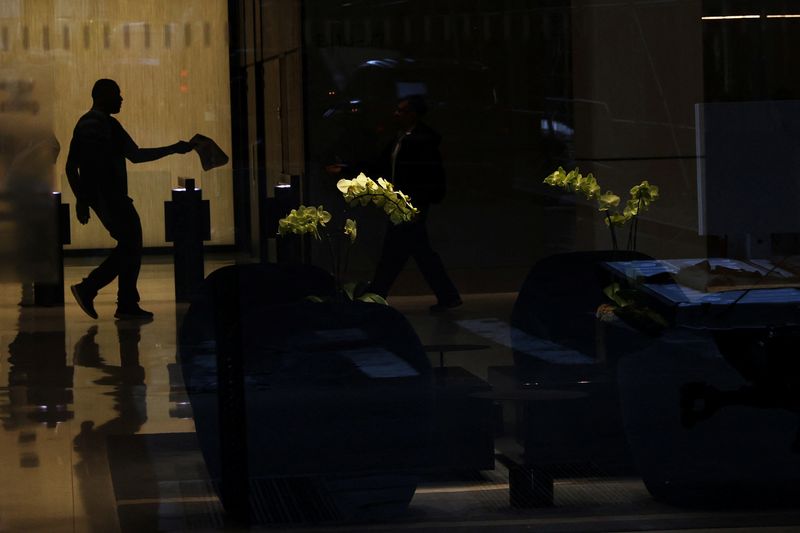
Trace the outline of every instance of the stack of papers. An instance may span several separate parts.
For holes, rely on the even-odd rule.
[[[190,141],[194,146],[194,150],[198,153],[203,170],[207,171],[217,167],[222,166],[228,163],[229,159],[222,149],[211,139],[201,134],[197,134],[192,137]]]

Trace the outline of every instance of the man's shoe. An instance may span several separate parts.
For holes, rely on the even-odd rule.
[[[93,304],[94,295],[91,295],[80,283],[71,286],[71,291],[76,301],[82,310],[89,316],[94,319],[99,318]]]
[[[153,319],[153,313],[143,309],[136,304],[129,306],[118,306],[114,316],[116,319],[123,320],[143,320],[148,321]]]
[[[429,309],[431,313],[439,313],[461,306],[464,302],[458,297],[454,299],[446,302],[438,302],[437,304],[431,305]]]

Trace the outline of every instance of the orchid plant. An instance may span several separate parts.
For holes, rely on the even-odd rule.
[[[602,322],[613,322],[619,318],[639,330],[651,336],[658,336],[668,326],[668,322],[660,313],[648,306],[649,299],[643,296],[642,292],[635,288],[623,288],[619,283],[615,282],[604,288],[603,292],[611,302],[600,304],[596,311],[596,317]]]
[[[315,207],[301,205],[279,221],[278,235],[283,236],[290,234],[309,234],[317,240],[327,242],[331,257],[332,267],[338,295],[344,294],[351,300],[355,299],[368,302],[387,304],[384,298],[374,293],[364,293],[356,296],[357,283],[349,283],[343,284],[342,280],[348,266],[350,248],[356,240],[358,232],[357,221],[347,217],[340,232],[331,233],[328,226],[333,216],[321,206]],[[348,207],[367,206],[371,205],[380,207],[394,225],[412,221],[419,212],[410,202],[409,197],[398,190],[394,190],[392,183],[380,178],[376,181],[361,173],[354,179],[342,179],[337,182],[337,189],[341,192]],[[318,297],[309,297],[314,301],[323,301]],[[342,254],[342,240],[345,250]]]
[[[587,200],[596,200],[598,211],[604,214],[606,224],[609,228],[611,234],[613,249],[618,250],[618,242],[615,227],[621,227],[630,222],[626,249],[635,251],[637,243],[638,223],[639,215],[650,207],[659,195],[659,188],[645,180],[630,189],[629,198],[620,211],[621,198],[609,190],[604,192],[592,173],[583,176],[577,168],[567,172],[560,166],[556,171],[545,178],[544,183],[571,192],[583,194]]]

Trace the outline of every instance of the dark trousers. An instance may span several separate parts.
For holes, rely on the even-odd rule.
[[[436,296],[439,302],[449,302],[459,298],[459,292],[449,277],[439,255],[435,252],[431,246],[426,224],[428,208],[420,208],[420,212],[415,221],[398,225],[388,224],[382,250],[370,291],[380,295],[386,297],[391,287],[403,268],[409,257],[413,257],[424,278]]]
[[[91,202],[91,207],[103,225],[109,232],[112,238],[117,241],[117,245],[106,259],[83,280],[84,287],[96,294],[101,289],[118,277],[117,303],[123,306],[137,303],[140,299],[137,287],[137,281],[141,265],[142,247],[142,231],[141,222],[130,198],[125,197],[116,200]]]

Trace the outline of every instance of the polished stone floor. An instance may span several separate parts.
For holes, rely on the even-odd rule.
[[[106,290],[97,297],[98,321],[84,315],[68,294],[65,307],[19,307],[21,292],[19,284],[0,284],[0,454],[0,532],[116,532],[245,530],[226,520],[212,486],[195,438],[195,427],[176,358],[176,327],[187,306],[174,303],[171,262],[150,258],[143,267],[140,285],[143,306],[155,312],[155,320],[146,324],[114,321],[114,290]],[[320,531],[613,531],[672,530],[800,531],[800,514],[792,509],[730,510],[688,510],[655,503],[640,480],[634,477],[582,478],[556,481],[554,508],[515,510],[509,506],[508,473],[499,462],[494,470],[423,478],[405,515],[387,523],[259,526],[269,530]],[[472,321],[508,322],[516,294],[510,293],[464,295],[464,307],[441,315],[428,314],[431,296],[401,296],[389,302],[407,316],[424,345],[460,344],[486,346],[481,349],[444,353],[446,366],[460,366],[485,379],[488,367],[512,364],[511,350],[499,337],[487,338],[464,326]],[[91,260],[69,260],[65,270],[67,287],[89,272]],[[233,261],[217,258],[206,262],[208,272]],[[434,366],[440,364],[440,354],[433,349],[429,355]]]

